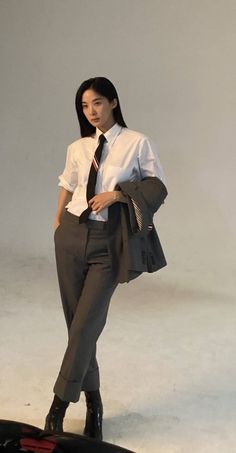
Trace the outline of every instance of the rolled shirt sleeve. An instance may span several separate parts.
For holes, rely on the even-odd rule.
[[[165,177],[163,169],[158,155],[157,148],[154,142],[148,137],[144,137],[140,144],[138,156],[140,170],[142,178],[149,177],[158,177],[165,185]]]
[[[74,159],[74,150],[72,145],[69,145],[67,149],[67,153],[65,167],[63,172],[59,177],[59,183],[58,185],[73,193],[78,183],[78,170],[77,165]]]

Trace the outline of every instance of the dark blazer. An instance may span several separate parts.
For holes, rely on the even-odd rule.
[[[115,190],[121,190],[128,203],[115,203],[109,207],[108,223],[109,235],[109,249],[112,261],[112,267],[117,273],[119,283],[127,282],[144,272],[153,272],[159,270],[167,264],[153,221],[154,214],[164,202],[167,195],[167,190],[164,184],[156,177],[147,177],[142,180],[133,182],[129,181],[123,182],[116,186]]]

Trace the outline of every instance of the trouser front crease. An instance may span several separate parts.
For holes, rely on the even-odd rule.
[[[100,384],[99,379],[99,370],[96,358],[96,342],[105,325],[111,297],[117,285],[117,280],[111,268],[108,252],[106,231],[88,228],[86,224],[78,224],[78,222],[72,222],[73,218],[67,214],[55,234],[55,246],[58,278],[64,312],[68,330],[68,343],[57,380],[54,387],[54,391],[62,400],[75,402],[79,400],[81,390],[97,390]]]

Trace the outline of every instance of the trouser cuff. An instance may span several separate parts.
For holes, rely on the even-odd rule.
[[[101,387],[100,386],[99,369],[98,367],[94,369],[88,372],[87,372],[82,384],[81,389],[83,391],[92,391],[97,390]]]
[[[99,389],[100,385],[99,378],[99,372],[98,368],[86,374],[86,378],[82,384],[80,381],[69,381],[64,378],[60,373],[57,379],[53,389],[54,393],[60,398],[64,401],[75,402],[79,401],[81,391],[91,391]]]
[[[63,378],[63,377],[60,373],[53,388],[54,393],[60,398],[65,401],[75,402],[79,401],[80,394],[81,388],[80,382],[74,381],[69,381]]]

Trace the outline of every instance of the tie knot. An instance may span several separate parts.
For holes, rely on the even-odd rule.
[[[106,141],[106,139],[104,135],[102,133],[99,137],[99,142],[100,144],[104,144]]]

